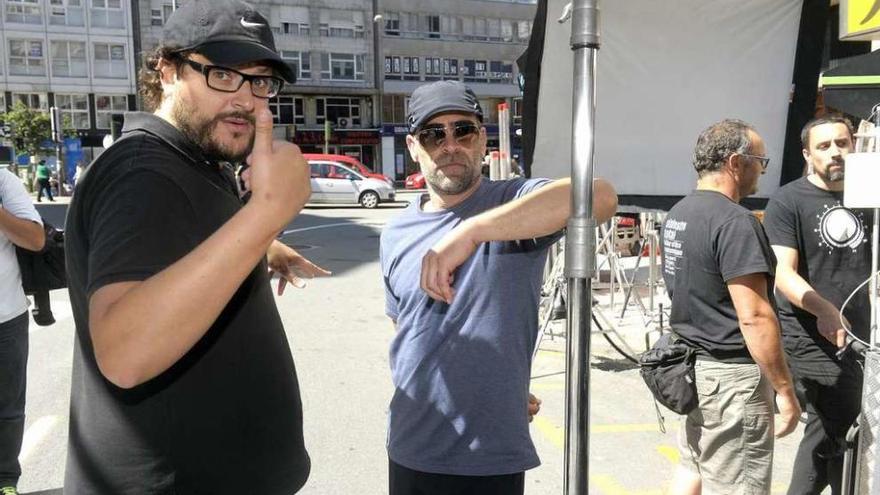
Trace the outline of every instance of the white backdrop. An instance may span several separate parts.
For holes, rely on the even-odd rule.
[[[764,139],[772,163],[760,181],[757,197],[766,197],[778,187],[802,0],[600,0],[600,29],[602,46],[598,53],[596,145],[596,175],[611,179],[620,194],[647,195],[685,195],[694,188],[696,176],[690,161],[699,131],[723,118],[738,118],[753,124]],[[567,0],[549,0],[539,97],[537,133],[532,176],[557,177],[570,175],[573,54],[569,44],[571,23],[559,24],[557,20]]]

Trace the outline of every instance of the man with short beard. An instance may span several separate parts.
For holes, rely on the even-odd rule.
[[[286,81],[293,82],[293,73],[276,53],[270,25],[251,5],[235,0],[189,0],[166,21],[162,43],[146,61],[141,74],[142,97],[152,113],[127,113],[122,137],[91,164],[79,182],[67,218],[67,270],[76,329],[65,493],[74,495],[207,494],[244,493],[290,495],[304,485],[311,464],[303,443],[302,408],[294,364],[269,283],[267,265],[295,284],[291,269],[308,276],[326,273],[274,240],[309,198],[309,168],[296,145],[272,140],[272,116],[267,104]],[[251,199],[243,205],[230,164],[244,160],[249,164]]]
[[[785,185],[772,196],[765,211],[764,224],[777,260],[776,285],[784,345],[807,415],[805,430],[795,461],[789,494],[819,494],[829,484],[834,494],[840,493],[843,455],[845,450],[845,436],[860,410],[862,371],[851,355],[838,360],[835,353],[844,343],[845,332],[841,323],[841,305],[855,288],[869,276],[871,264],[869,240],[873,214],[867,210],[850,210],[843,206],[844,157],[853,150],[852,127],[842,116],[829,115],[810,120],[802,130],[803,155],[808,166],[808,175]],[[855,294],[843,313],[853,332],[865,340],[869,334],[870,302],[867,289]]]
[[[397,327],[390,358],[395,391],[390,407],[388,442],[390,494],[522,495],[525,471],[540,464],[528,431],[528,422],[539,406],[529,392],[531,356],[538,332],[537,313],[542,273],[548,247],[558,239],[570,213],[570,180],[520,179],[491,182],[481,177],[481,160],[486,151],[486,132],[482,124],[483,112],[473,91],[457,81],[442,81],[418,87],[410,98],[407,143],[411,156],[425,176],[428,191],[383,230],[380,243],[382,269],[386,292],[386,313]],[[614,215],[617,194],[607,181],[594,181],[594,217],[601,222]]]

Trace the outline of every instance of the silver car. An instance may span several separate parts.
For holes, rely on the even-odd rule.
[[[310,202],[315,203],[340,203],[359,204],[366,208],[374,208],[381,202],[390,202],[395,200],[395,191],[387,182],[376,179],[365,177],[358,172],[338,162],[314,160],[310,160],[311,177],[310,182],[312,190]]]

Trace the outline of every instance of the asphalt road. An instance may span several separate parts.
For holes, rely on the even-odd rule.
[[[383,310],[383,292],[378,260],[378,239],[382,227],[403,204],[371,210],[327,206],[307,208],[287,229],[283,240],[317,263],[334,272],[331,278],[312,280],[302,291],[291,288],[277,300],[298,369],[304,405],[306,440],[314,467],[309,481],[301,493],[309,495],[375,495],[387,493],[387,460],[384,447],[387,407],[392,391],[387,354],[393,328]],[[591,366],[591,429],[589,466],[591,493],[610,495],[663,493],[678,457],[674,444],[679,421],[670,413],[665,414],[668,433],[659,432],[654,404],[634,368],[596,336]],[[73,324],[65,290],[52,292],[52,304],[58,323],[49,327],[31,326],[31,346],[25,443],[21,458],[24,472],[19,488],[24,494],[56,495],[61,493],[66,444],[73,333]],[[564,338],[543,341],[533,369],[532,391],[543,399],[543,409],[531,428],[543,465],[526,474],[527,495],[563,494]],[[777,444],[774,493],[784,493],[799,433]],[[43,205],[39,209],[49,221],[61,225],[64,213],[63,205]],[[627,340],[637,347],[643,330]]]

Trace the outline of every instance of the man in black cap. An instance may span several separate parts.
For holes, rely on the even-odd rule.
[[[140,73],[144,100],[151,113],[127,113],[122,136],[95,161],[81,179],[67,218],[68,279],[77,332],[73,364],[68,455],[65,484],[66,494],[293,494],[305,483],[311,465],[303,443],[301,403],[295,368],[268,279],[267,264],[293,282],[291,268],[312,276],[324,272],[273,240],[297,213],[310,196],[308,166],[296,145],[272,140],[272,117],[267,103],[294,74],[276,53],[268,21],[247,3],[231,0],[188,0],[166,23],[163,40]],[[250,166],[250,201],[242,205],[230,164],[246,161]]]
[[[482,495],[513,495],[524,493],[524,471],[540,464],[528,431],[528,420],[538,407],[528,399],[531,358],[538,331],[537,316],[541,279],[547,248],[557,240],[570,214],[570,180],[518,179],[491,182],[481,177],[481,160],[486,151],[486,132],[482,124],[483,113],[474,92],[457,81],[441,81],[416,88],[410,101],[408,148],[426,179],[428,191],[383,230],[380,244],[381,262],[386,292],[386,312],[398,330],[391,346],[392,377],[396,390],[390,406],[388,442],[390,495],[433,494]],[[617,194],[607,181],[594,181],[594,217],[601,222],[614,215]]]

